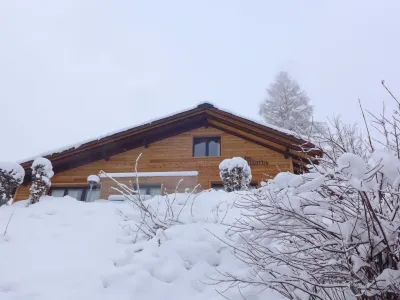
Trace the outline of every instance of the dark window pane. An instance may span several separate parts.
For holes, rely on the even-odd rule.
[[[140,194],[143,195],[148,195],[153,196],[162,194],[161,193],[161,185],[157,186],[159,185],[154,186],[152,185],[141,185],[140,188]]]
[[[217,191],[220,190],[224,190],[224,188],[223,184],[212,184],[212,189],[217,190]]]
[[[83,189],[75,188],[69,188],[67,192],[67,195],[74,198],[78,200],[82,200],[82,197]]]
[[[149,187],[148,192],[149,195],[153,196],[160,195],[161,193],[161,186],[152,186],[154,187]]]
[[[198,156],[206,156],[206,141],[203,139],[195,139],[194,141],[194,145],[193,156],[197,157]]]
[[[208,156],[220,156],[220,143],[219,139],[213,139],[209,141],[208,146]]]
[[[194,140],[193,151],[193,155],[194,157],[205,156],[220,156],[220,138],[218,137],[209,137],[203,138],[195,138]]]
[[[63,197],[65,192],[65,189],[52,189],[51,192],[51,196],[56,197]]]

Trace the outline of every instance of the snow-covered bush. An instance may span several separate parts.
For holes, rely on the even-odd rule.
[[[227,192],[237,191],[247,189],[251,181],[252,176],[251,173],[251,169],[246,160],[240,157],[234,157],[231,159],[226,159],[221,162],[219,166],[220,172],[220,177],[223,183],[224,187]]]
[[[354,154],[346,153],[339,157],[336,169],[327,171],[319,167],[310,174],[296,175],[289,173],[280,173],[272,180],[252,199],[242,199],[240,206],[246,210],[241,221],[235,226],[244,234],[243,243],[237,247],[236,254],[254,268],[253,283],[262,284],[278,291],[287,298],[340,299],[362,296],[388,299],[400,293],[400,242],[399,238],[400,218],[400,161],[394,154],[386,150],[374,152],[370,157],[369,163],[365,163],[362,158]],[[229,280],[245,280],[227,276]]]
[[[243,211],[242,217],[233,228],[242,236],[242,241],[232,246],[237,257],[253,268],[251,276],[235,276],[226,272],[223,280],[235,284],[250,284],[274,289],[288,299],[398,299],[400,292],[400,150],[399,139],[400,130],[397,119],[399,112],[396,110],[392,118],[383,115],[375,120],[375,125],[379,126],[383,136],[379,143],[380,149],[371,143],[371,139],[365,139],[365,147],[350,127],[336,126],[341,132],[328,132],[326,139],[321,145],[329,145],[328,154],[323,157],[320,165],[313,165],[309,173],[300,175],[288,173],[280,173],[252,196],[243,198],[238,205]]]
[[[22,183],[25,175],[25,172],[21,165],[16,163],[4,162],[0,162],[0,206],[12,202],[13,198],[12,198],[16,188]]]
[[[44,196],[51,185],[51,179],[54,175],[53,168],[51,162],[47,159],[42,157],[38,157],[40,158],[35,159],[31,167],[32,171],[32,185],[30,189],[29,204],[33,204],[38,202],[42,196]]]

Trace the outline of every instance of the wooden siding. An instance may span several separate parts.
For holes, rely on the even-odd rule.
[[[111,173],[134,172],[136,158],[142,152],[142,156],[139,162],[139,172],[187,171],[198,171],[197,183],[201,183],[201,189],[209,189],[212,183],[220,183],[218,164],[225,158],[231,158],[235,156],[248,157],[255,161],[261,160],[268,161],[268,165],[251,165],[253,178],[252,182],[257,183],[264,179],[269,179],[281,171],[293,171],[292,158],[285,158],[283,154],[241,138],[234,134],[238,130],[231,130],[232,134],[212,127],[203,127],[147,145],[147,148],[141,147],[112,156],[107,160],[101,160],[56,174],[52,180],[53,186],[64,186],[85,185],[88,175],[98,174],[100,170]],[[221,157],[192,157],[193,145],[193,138],[199,136],[221,136]],[[29,194],[29,186],[21,186],[16,193],[16,200],[26,199]],[[109,185],[105,184],[102,188],[102,196],[107,196],[111,193]],[[168,189],[174,188],[173,181],[178,182],[180,177],[172,177],[168,182]],[[249,135],[246,131],[240,134]]]

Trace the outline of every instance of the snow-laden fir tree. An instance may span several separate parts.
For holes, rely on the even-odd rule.
[[[250,183],[252,177],[251,173],[251,169],[246,160],[240,157],[234,157],[231,159],[226,159],[221,162],[219,166],[220,172],[220,177],[223,183],[225,191],[229,192],[243,190],[247,189]]]
[[[25,177],[25,172],[21,165],[16,163],[4,162],[0,162],[0,206],[12,202],[14,193],[16,189],[23,181],[24,175]]]
[[[52,165],[49,160],[45,158],[40,157],[35,159],[31,167],[32,171],[32,185],[30,191],[29,204],[33,204],[38,202],[42,196],[46,194],[46,191],[50,188],[51,184],[51,179],[54,174]]]
[[[298,83],[286,72],[282,71],[276,76],[275,81],[267,90],[267,96],[260,106],[259,113],[265,122],[273,125],[293,131],[300,134],[308,134],[312,124],[313,108],[310,103],[310,100],[305,91],[301,89]]]

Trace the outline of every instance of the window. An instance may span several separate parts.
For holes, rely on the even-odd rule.
[[[221,183],[217,183],[219,184],[212,184],[211,188],[212,186],[212,190],[213,189],[217,191],[220,190],[224,190],[224,185]]]
[[[199,138],[194,138],[193,145],[193,157],[215,156],[220,156],[220,137],[197,137]]]
[[[50,191],[50,195],[54,197],[63,197],[67,195],[76,199],[80,201],[90,202],[91,201],[98,200],[100,197],[100,187],[94,187],[90,192],[90,187],[65,187],[67,188],[59,187],[61,188],[57,187],[56,188],[52,188]]]
[[[256,183],[250,183],[249,188],[250,189],[258,189],[258,184]]]
[[[220,190],[224,190],[224,185],[221,183],[216,183],[211,185],[211,188],[217,191]],[[250,183],[249,185],[249,189],[252,190],[252,189],[256,189],[258,188],[258,184],[256,183]]]
[[[140,194],[143,195],[153,196],[160,195],[161,193],[161,184],[159,185],[140,185]]]

